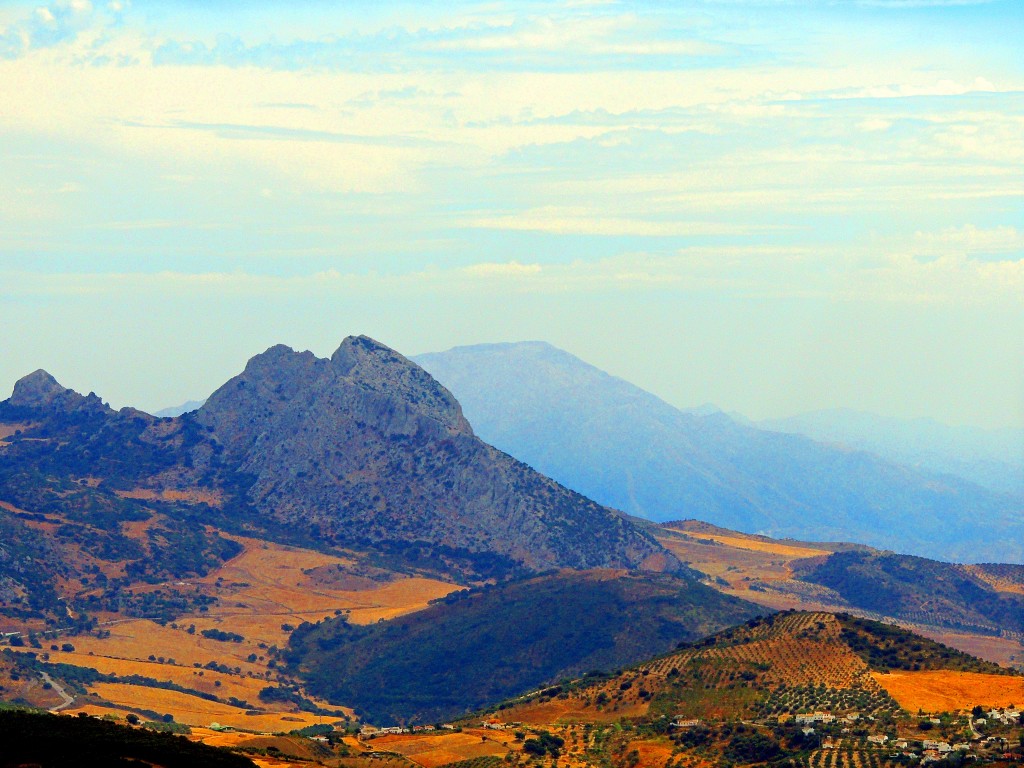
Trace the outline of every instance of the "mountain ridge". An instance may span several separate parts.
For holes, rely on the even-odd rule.
[[[243,371],[220,387],[199,410],[166,420],[133,409],[111,410],[94,395],[84,397],[62,387],[46,372],[31,373],[15,386],[17,397],[2,404],[0,420],[23,419],[23,430],[1,446],[11,472],[22,474],[11,486],[24,488],[29,495],[0,499],[29,508],[44,496],[57,506],[70,504],[32,474],[44,466],[76,487],[78,496],[104,496],[109,506],[124,507],[123,493],[215,493],[228,502],[233,514],[255,524],[291,528],[335,546],[347,543],[375,547],[413,558],[428,553],[479,576],[556,567],[615,567],[678,570],[676,558],[620,514],[561,486],[477,438],[456,399],[421,368],[384,345],[364,336],[346,338],[329,359],[277,345],[250,359]],[[99,474],[104,482],[84,489],[70,476],[72,467],[76,476]]]
[[[1012,501],[961,478],[921,471],[885,460],[865,451],[835,449],[801,435],[781,434],[741,424],[723,412],[681,411],[653,395],[550,345],[531,343],[460,347],[415,358],[459,398],[467,417],[482,437],[578,491],[625,512],[654,520],[695,517],[736,530],[803,539],[850,540],[940,559],[1024,560],[1024,518]]]

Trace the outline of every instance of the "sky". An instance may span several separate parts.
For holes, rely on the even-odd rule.
[[[983,427],[1024,426],[1024,14],[1018,0],[709,0],[701,2],[328,2],[324,0],[63,0],[51,4],[0,2],[0,398],[20,376],[43,367],[69,387],[150,411],[206,396],[267,347],[279,342],[327,356],[346,335],[365,333],[409,355],[475,343],[544,339],[683,408],[709,402],[760,419],[837,406]]]

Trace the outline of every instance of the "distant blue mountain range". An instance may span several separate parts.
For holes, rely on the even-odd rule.
[[[854,541],[896,551],[958,561],[1024,562],[1024,503],[1013,479],[1013,459],[987,473],[982,466],[991,453],[971,453],[968,433],[957,443],[939,429],[936,440],[948,450],[928,452],[926,439],[915,440],[883,420],[857,430],[851,425],[868,424],[868,418],[842,420],[820,416],[756,425],[704,406],[684,412],[653,395],[542,341],[471,346],[418,356],[414,359],[455,395],[478,436],[553,478],[599,502],[651,520],[695,518],[743,531],[810,540]]]

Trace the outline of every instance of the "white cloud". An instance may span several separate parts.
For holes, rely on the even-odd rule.
[[[981,253],[998,254],[1017,252],[1024,258],[1024,234],[1012,226],[1002,226],[986,229],[967,224],[963,226],[948,228],[935,232],[916,232],[914,237],[916,246],[929,253],[947,253],[951,251],[969,254]]]
[[[539,264],[523,264],[516,261],[501,263],[479,263],[463,268],[463,273],[476,277],[526,277],[541,274],[542,268]]]
[[[573,235],[655,237],[675,237],[719,235],[745,235],[785,230],[787,227],[779,225],[760,225],[698,221],[660,220],[622,217],[613,214],[605,215],[592,209],[548,207],[528,210],[511,215],[474,217],[462,222],[464,226],[476,228],[541,232],[563,235]]]
[[[858,127],[862,130],[868,132],[887,131],[892,125],[892,121],[880,118],[869,118],[858,123]]]

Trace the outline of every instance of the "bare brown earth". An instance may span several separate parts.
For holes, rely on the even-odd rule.
[[[915,631],[929,638],[987,660],[1006,666],[1021,668],[1024,663],[1024,647],[1019,641],[1006,637],[998,637],[955,632],[927,626],[910,627]]]
[[[206,504],[210,506],[218,507],[222,505],[223,499],[221,493],[197,488],[193,489],[160,489],[160,490],[140,488],[127,491],[116,491],[117,495],[123,498],[142,500],[173,502],[183,502],[193,504]]]
[[[0,444],[5,444],[7,438],[19,431],[29,429],[35,426],[35,424],[28,422],[23,423],[0,423]]]

